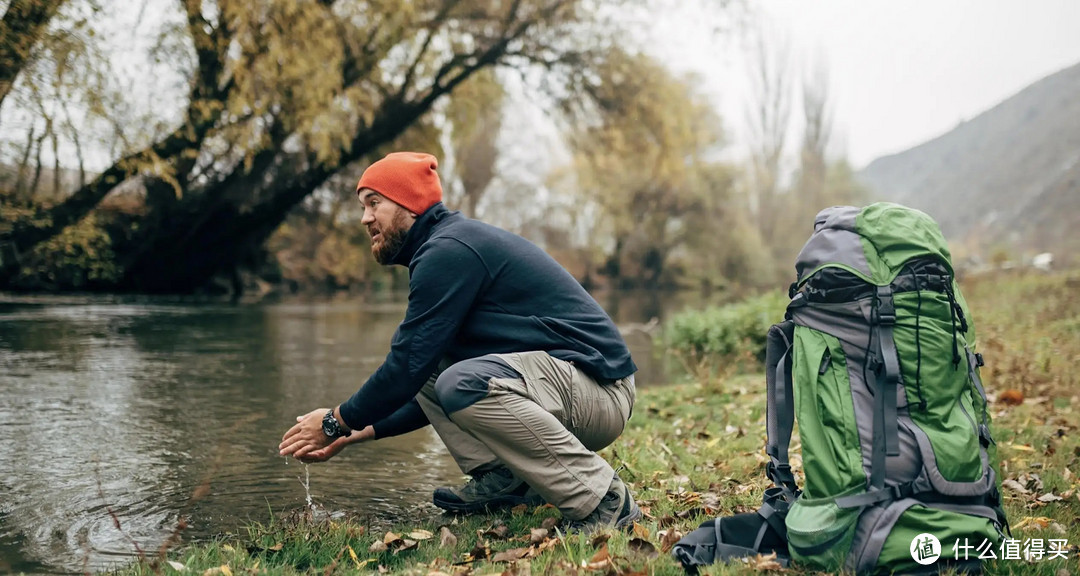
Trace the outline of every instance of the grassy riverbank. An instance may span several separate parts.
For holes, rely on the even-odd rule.
[[[616,466],[623,465],[622,477],[631,484],[646,517],[631,534],[609,533],[610,538],[562,537],[556,526],[559,514],[551,508],[513,510],[502,514],[454,517],[419,511],[414,521],[385,526],[356,521],[313,522],[301,514],[270,519],[265,525],[251,525],[245,535],[224,537],[217,542],[168,551],[165,561],[153,557],[123,570],[121,574],[174,573],[178,569],[195,574],[292,573],[527,574],[683,574],[667,551],[672,541],[711,517],[755,510],[768,483],[763,473],[765,434],[763,376],[750,373],[711,382],[641,389],[635,415],[623,436],[602,454]],[[1080,275],[987,276],[962,283],[977,324],[980,348],[988,361],[983,373],[989,390],[1007,508],[1015,539],[1068,540],[1068,560],[998,561],[990,564],[990,574],[1042,574],[1055,576],[1080,573],[1080,489],[1080,375],[1074,367],[1080,359]],[[708,574],[750,574],[772,567],[766,559],[709,568]]]

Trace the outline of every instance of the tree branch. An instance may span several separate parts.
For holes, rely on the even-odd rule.
[[[12,0],[0,21],[0,107],[13,86],[16,76],[28,62],[35,47],[42,36],[49,22],[64,0]]]

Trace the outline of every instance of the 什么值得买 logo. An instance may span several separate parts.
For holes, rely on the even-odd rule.
[[[934,535],[927,533],[923,533],[916,536],[912,541],[910,547],[910,552],[913,559],[920,565],[929,565],[936,561],[941,555],[941,546],[940,542]]]

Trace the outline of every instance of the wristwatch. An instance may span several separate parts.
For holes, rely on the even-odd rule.
[[[334,416],[334,409],[330,409],[324,416],[322,420],[322,431],[327,437],[335,439],[341,437],[349,435]]]

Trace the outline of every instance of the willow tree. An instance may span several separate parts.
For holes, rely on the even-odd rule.
[[[574,152],[574,176],[586,202],[596,207],[595,233],[591,235],[604,261],[601,271],[616,284],[626,286],[655,286],[673,279],[667,270],[673,255],[680,249],[693,251],[692,241],[714,208],[721,208],[716,199],[725,196],[729,184],[715,176],[726,170],[713,159],[721,143],[720,119],[707,101],[693,91],[689,79],[680,79],[650,57],[612,50],[599,73],[606,80],[591,86],[591,105],[580,111],[587,123],[570,138]]]
[[[112,191],[132,181],[145,190],[146,206],[114,239],[113,249],[124,274],[116,287],[151,292],[184,292],[200,287],[215,275],[231,269],[265,241],[291,209],[344,168],[380,150],[429,116],[434,104],[480,72],[500,66],[536,69],[566,87],[591,70],[594,53],[607,47],[594,4],[577,0],[375,0],[359,2],[324,0],[178,0],[183,15],[189,92],[174,129],[145,145],[124,151],[110,167],[39,217],[19,224],[0,238],[6,273],[34,248],[87,215]]]

